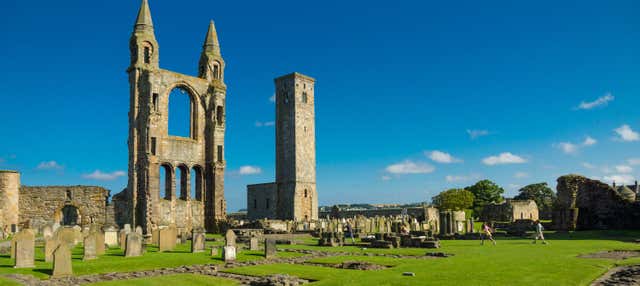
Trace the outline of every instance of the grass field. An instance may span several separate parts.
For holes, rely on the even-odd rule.
[[[461,240],[441,241],[442,248],[437,250],[429,249],[406,248],[387,250],[348,246],[336,248],[315,246],[317,240],[311,239],[296,245],[278,245],[279,249],[304,249],[349,252],[348,256],[337,256],[314,259],[309,262],[332,264],[355,260],[366,261],[391,267],[386,269],[373,271],[345,270],[326,267],[294,264],[275,264],[241,267],[224,270],[233,273],[257,276],[273,274],[288,274],[315,281],[312,285],[587,285],[612,267],[625,264],[640,264],[640,257],[623,260],[577,258],[578,255],[607,250],[640,250],[640,245],[629,243],[640,236],[638,231],[556,233],[547,234],[550,245],[532,244],[530,239],[499,239],[496,247],[490,244],[480,245],[479,241]],[[81,261],[82,248],[74,249],[73,260],[74,274],[79,275],[95,273],[122,272],[196,264],[223,263],[220,257],[209,257],[208,253],[189,254],[189,245],[185,244],[168,253],[158,253],[156,247],[149,247],[144,257],[124,258],[120,249],[113,248],[96,260],[85,262]],[[176,285],[234,285],[234,281],[196,275],[170,275],[158,277],[98,284],[103,285],[158,285],[172,283]],[[13,273],[30,274],[40,278],[48,278],[52,265],[43,261],[42,248],[36,248],[36,269],[13,269],[11,259],[7,256],[0,256],[0,274]],[[365,255],[371,253],[397,254],[421,256],[428,251],[444,252],[455,255],[447,258],[417,259],[403,259]],[[263,259],[260,251],[242,251],[237,258],[241,261]],[[292,256],[300,254],[279,251],[280,256]],[[402,276],[402,272],[415,272],[415,277]],[[11,285],[0,278],[0,285]]]

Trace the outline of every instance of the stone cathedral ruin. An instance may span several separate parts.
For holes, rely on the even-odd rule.
[[[128,148],[128,185],[122,192],[113,195],[111,201],[109,190],[94,186],[50,186],[28,187],[20,185],[20,173],[16,171],[0,171],[0,231],[13,233],[24,227],[39,230],[48,225],[98,225],[123,227],[127,225],[141,227],[143,233],[149,236],[158,229],[172,226],[182,233],[189,233],[193,230],[219,231],[220,224],[226,222],[226,201],[224,195],[224,178],[226,163],[224,155],[226,87],[224,80],[225,61],[222,56],[214,21],[210,22],[203,44],[196,76],[182,74],[160,68],[160,51],[154,28],[148,1],[143,0],[130,37],[130,64],[127,70],[130,86],[130,98]],[[297,73],[276,78],[277,106],[277,174],[275,183],[249,186],[249,196],[267,204],[264,211],[274,211],[264,216],[255,213],[257,217],[264,217],[294,220],[310,220],[318,218],[318,204],[315,177],[314,79]],[[189,97],[189,134],[184,137],[169,134],[169,96],[177,91]]]

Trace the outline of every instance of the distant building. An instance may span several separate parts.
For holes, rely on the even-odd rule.
[[[482,221],[488,221],[511,222],[518,220],[539,220],[539,212],[537,204],[534,200],[518,200],[508,199],[504,202],[499,204],[490,204],[484,207],[480,217]]]

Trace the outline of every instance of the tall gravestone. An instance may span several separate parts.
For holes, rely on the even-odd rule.
[[[276,241],[275,239],[266,239],[265,242],[265,258],[268,259],[277,256]]]
[[[116,228],[112,226],[111,226],[104,228],[104,243],[110,247],[118,246],[118,232]]]
[[[15,235],[15,255],[14,253],[15,261],[14,268],[31,268],[35,267],[34,262],[35,240],[35,235],[31,229],[24,229]]]
[[[131,232],[126,236],[125,251],[125,257],[132,257],[141,256],[142,254],[142,236],[136,232]]]
[[[192,240],[191,249],[192,253],[201,252],[205,251],[205,235],[204,231],[194,229],[192,232]]]
[[[119,245],[121,249],[125,249],[126,247],[127,235],[131,232],[127,232],[126,229],[121,229],[123,230],[120,230],[118,235],[119,239]]]
[[[234,231],[230,229],[225,233],[225,246],[231,246],[235,247],[236,245],[236,239],[237,237]]]
[[[52,262],[53,260],[53,253],[60,243],[59,242],[56,238],[52,237],[48,238],[45,238],[45,244],[44,248],[45,258],[45,262]]]
[[[72,268],[72,263],[71,252],[66,243],[60,243],[57,247],[53,253],[53,269],[52,278],[59,278],[68,277],[73,275]]]
[[[83,261],[92,260],[97,258],[96,249],[97,240],[96,235],[95,233],[91,233],[85,237],[83,243],[84,252],[83,257]]]
[[[50,238],[54,235],[53,230],[51,225],[48,224],[44,226],[42,231],[44,239]]]
[[[102,230],[98,230],[93,234],[95,234],[96,250],[96,255],[101,255],[105,254],[105,235],[103,231]]]
[[[225,262],[233,261],[236,260],[236,247],[234,246],[224,246],[223,249],[223,257]]]
[[[259,246],[258,245],[258,238],[256,237],[251,237],[250,240],[250,250],[258,250]]]
[[[69,227],[60,227],[56,233],[55,235],[57,240],[61,243],[66,243],[69,249],[73,249],[74,248],[76,243],[75,238],[76,240],[74,229]]]
[[[173,250],[175,248],[177,239],[176,235],[175,228],[167,227],[165,228],[160,229],[159,234],[159,244],[158,242],[159,250],[160,252],[169,251]]]

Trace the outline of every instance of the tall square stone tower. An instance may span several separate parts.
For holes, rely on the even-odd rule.
[[[247,186],[247,215],[249,219],[254,220],[267,218],[275,219],[303,221],[318,220],[318,198],[316,186],[315,112],[314,79],[298,73],[293,73],[275,78],[276,96],[276,183],[255,184]]]
[[[315,131],[314,92],[315,79],[298,73],[292,73],[275,79],[276,95],[276,178],[278,199],[276,212],[278,217],[282,219],[309,220],[316,220],[318,216],[318,202],[316,188],[316,162]]]

